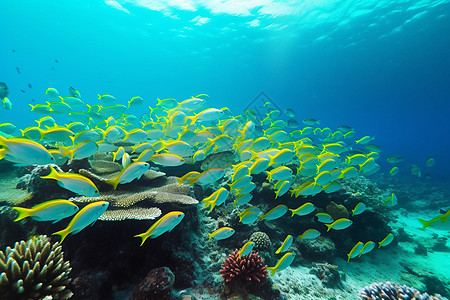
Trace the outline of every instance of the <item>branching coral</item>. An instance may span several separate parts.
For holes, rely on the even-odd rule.
[[[156,218],[161,215],[161,210],[155,207],[149,208],[143,208],[137,207],[135,208],[127,209],[107,210],[99,219],[103,221],[120,221],[128,219],[145,220],[151,220]]]
[[[417,300],[439,300],[443,299],[440,295],[431,296],[426,293],[422,294],[416,289],[405,286],[400,286],[394,283],[387,282],[385,283],[374,283],[360,290],[360,294],[361,300],[376,300],[380,299],[387,300],[402,300],[406,299]]]
[[[252,252],[247,255],[239,257],[238,249],[232,252],[222,265],[223,268],[220,271],[220,273],[225,280],[225,282],[236,281],[253,281],[260,282],[263,278],[268,277],[267,266],[263,264],[262,258],[258,254],[257,252]]]
[[[7,247],[5,252],[0,251],[0,291],[1,299],[5,300],[40,299],[49,296],[55,299],[68,299],[72,296],[72,292],[65,287],[71,282],[69,275],[71,271],[69,262],[64,262],[62,247],[56,243],[52,245],[48,236],[36,236],[26,241],[16,242],[14,248]]]

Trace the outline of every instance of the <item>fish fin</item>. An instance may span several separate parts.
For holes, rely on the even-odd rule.
[[[66,237],[70,234],[70,229],[69,231],[66,227],[66,229],[64,229],[60,231],[54,233],[51,235],[59,235],[61,239],[59,243],[60,245]]]
[[[32,215],[32,210],[30,209],[25,208],[21,207],[13,207],[14,210],[18,212],[18,216],[17,217],[14,221],[16,222],[21,220]]]
[[[49,166],[50,170],[51,170],[49,174],[50,175],[45,176],[41,176],[42,179],[54,179],[59,181],[59,177],[57,171],[51,166]]]
[[[276,273],[277,269],[276,267],[267,267],[267,271],[269,271],[271,276],[272,276]]]
[[[62,218],[60,218],[55,220],[51,223],[54,224],[62,220]]]
[[[115,191],[119,183],[119,178],[114,178],[112,179],[106,180],[106,184],[107,183],[113,186],[113,187]]]
[[[136,235],[133,237],[140,237],[142,239],[140,247],[141,246],[142,246],[146,240],[149,236],[150,235],[147,235],[144,233]]]
[[[430,227],[430,222],[426,221],[422,219],[418,219],[418,220],[423,226],[422,230],[425,230],[429,225]]]
[[[212,239],[211,238],[213,237],[213,234],[209,233],[208,232],[208,237],[209,235],[208,241]]]
[[[5,151],[6,153],[6,149],[0,149],[0,160],[1,160],[6,156]]]

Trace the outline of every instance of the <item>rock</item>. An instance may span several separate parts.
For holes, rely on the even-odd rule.
[[[425,256],[427,256],[427,248],[422,244],[417,244],[417,245],[414,249],[415,254]]]
[[[175,280],[175,276],[169,268],[165,267],[153,269],[148,273],[148,275],[134,288],[132,300],[170,300],[171,298],[172,287]]]
[[[312,268],[310,272],[311,273],[316,275],[321,281],[323,285],[330,288],[341,287],[342,287],[341,276],[337,266],[327,263],[315,263]]]
[[[329,238],[324,236],[320,236],[315,239],[310,239],[304,240],[299,243],[299,249],[302,255],[306,258],[313,261],[324,261],[322,260],[328,261],[332,259],[335,252],[335,245],[333,241]]]

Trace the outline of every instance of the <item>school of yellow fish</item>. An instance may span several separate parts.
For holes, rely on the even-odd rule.
[[[42,117],[36,120],[36,126],[21,129],[21,136],[10,136],[16,129],[14,125],[9,123],[0,124],[0,158],[21,165],[66,164],[78,159],[88,158],[97,152],[112,152],[114,161],[121,161],[123,169],[117,177],[108,181],[114,188],[138,179],[154,164],[166,167],[173,167],[201,162],[201,170],[188,172],[177,180],[182,184],[208,186],[223,179],[228,170],[231,175],[227,183],[203,200],[204,207],[211,211],[232,198],[236,208],[252,201],[252,192],[256,187],[252,175],[265,174],[277,199],[287,193],[296,198],[316,195],[321,192],[332,193],[341,189],[340,180],[355,177],[359,174],[369,175],[378,171],[380,167],[376,162],[380,155],[379,147],[370,143],[374,138],[367,136],[356,138],[355,130],[347,126],[341,126],[335,131],[327,127],[319,128],[319,121],[312,119],[302,120],[306,127],[298,128],[299,124],[294,120],[285,121],[280,118],[281,112],[270,107],[270,103],[266,103],[267,112],[262,121],[258,121],[253,110],[246,110],[243,115],[233,116],[228,108],[205,108],[207,95],[203,94],[179,102],[174,99],[159,100],[146,108],[144,98],[134,96],[124,105],[110,95],[98,95],[97,104],[93,105],[85,104],[79,92],[73,88],[69,88],[69,94],[63,97],[55,88],[48,88],[45,94],[46,104],[31,105],[31,110]],[[56,215],[58,220],[76,213],[67,229],[57,232],[63,240],[68,233],[76,233],[95,221],[108,208],[108,203],[93,203],[79,211],[62,199],[36,206],[20,218],[31,216],[38,220],[49,220],[49,215]],[[293,217],[304,216],[315,211],[315,206],[309,202],[291,209],[281,204],[264,213],[255,205],[240,212],[240,223],[251,224],[259,219],[267,221],[278,219],[290,210]],[[77,194],[88,196],[99,196],[99,191],[91,180],[79,174],[58,172],[51,167],[51,173],[43,178],[57,181],[59,185]],[[136,236],[142,238],[142,243],[149,237],[156,237],[173,229],[183,219],[183,212],[171,212],[161,218],[147,232]],[[343,230],[353,223],[348,219],[335,220],[325,213],[317,213],[316,218],[330,230]],[[349,254],[349,259],[373,250],[374,242],[356,245]],[[218,240],[230,237],[234,232],[233,228],[223,227],[210,234],[208,238]],[[302,239],[315,238],[321,233],[313,228],[298,236]],[[292,243],[292,235],[288,238],[278,252],[285,252]],[[353,216],[362,213],[366,206],[360,202],[353,211]],[[288,266],[283,261],[292,261],[294,254],[282,258],[279,269]],[[142,116],[136,116],[129,112],[137,107],[143,112]],[[291,108],[284,112],[290,117],[296,116]],[[62,117],[66,124],[59,124],[54,120]],[[387,199],[393,205],[397,198]]]

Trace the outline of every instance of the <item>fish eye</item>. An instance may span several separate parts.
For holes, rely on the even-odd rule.
[[[51,157],[51,160],[54,161],[54,159],[55,158]]]
[[[102,204],[102,207],[105,207],[106,204]]]
[[[95,190],[95,193],[98,193],[98,190]]]

